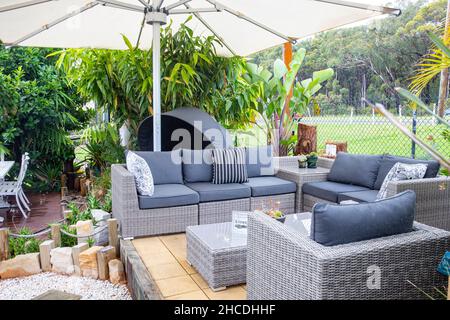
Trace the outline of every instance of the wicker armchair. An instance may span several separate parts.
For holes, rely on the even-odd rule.
[[[450,177],[436,177],[436,178],[413,180],[390,182],[388,186],[388,197],[399,193],[409,189],[415,191],[417,199],[416,202],[416,214],[415,219],[419,222],[423,223],[427,225],[446,230],[450,230]]]
[[[427,299],[412,283],[431,295],[436,294],[434,287],[446,286],[447,278],[439,274],[436,269],[441,257],[450,244],[450,232],[416,223],[414,232],[331,247],[320,245],[309,238],[262,214],[254,213],[249,216],[247,260],[247,281],[248,299],[278,299],[282,300],[291,299]],[[379,274],[379,287],[376,278]]]

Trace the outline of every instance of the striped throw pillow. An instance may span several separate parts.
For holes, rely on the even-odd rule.
[[[246,163],[245,161],[246,157],[245,148],[232,148],[228,149],[212,149],[213,169],[213,176],[212,183],[216,184],[237,183],[243,183],[248,181],[248,177]]]

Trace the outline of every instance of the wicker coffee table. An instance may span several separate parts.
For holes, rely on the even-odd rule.
[[[187,250],[187,259],[191,265],[195,268],[208,284],[212,290],[217,291],[222,290],[229,286],[244,283],[246,282],[246,264],[247,242],[247,234],[246,229],[235,229],[231,222],[222,223],[190,226],[186,228]],[[309,229],[310,213],[290,214],[286,218],[285,224],[299,232],[305,233],[309,233]]]

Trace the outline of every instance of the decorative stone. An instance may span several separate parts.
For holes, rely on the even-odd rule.
[[[88,277],[95,279],[97,279],[99,274],[98,273],[97,252],[98,252],[104,247],[98,246],[94,246],[80,253],[79,256],[80,269],[83,276]]]
[[[72,255],[74,263],[75,274],[79,276],[81,276],[82,275],[80,267],[79,257],[80,253],[88,249],[89,247],[90,246],[86,243],[82,243],[72,247]]]
[[[50,254],[51,258],[50,260],[52,265],[52,271],[54,272],[68,274],[73,274],[75,270],[72,255],[72,248],[68,247],[59,247],[51,250]]]
[[[2,279],[20,277],[36,274],[41,272],[39,253],[28,253],[30,254],[19,255],[12,259],[7,260],[0,262],[0,278]]]
[[[122,284],[126,283],[126,281],[123,263],[118,259],[114,259],[110,261],[109,260],[108,266],[109,270],[110,282],[114,284]]]
[[[100,228],[107,224],[107,219],[111,218],[111,214],[103,210],[99,209],[92,209],[91,211],[94,221],[98,221],[97,225],[98,225],[94,232],[95,232]],[[106,227],[104,230],[94,236],[95,244],[98,245],[104,245],[108,244],[108,230]]]
[[[78,221],[76,224],[76,232],[77,236],[86,236],[91,235],[94,231],[92,220],[87,220],[85,221]],[[88,237],[84,238],[78,238],[78,244],[83,243],[87,243],[88,239]]]

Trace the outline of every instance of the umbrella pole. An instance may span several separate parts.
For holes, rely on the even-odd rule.
[[[152,50],[153,58],[153,100],[152,98],[153,104],[153,151],[161,152],[161,107],[160,70],[160,22],[153,22],[153,52]]]

